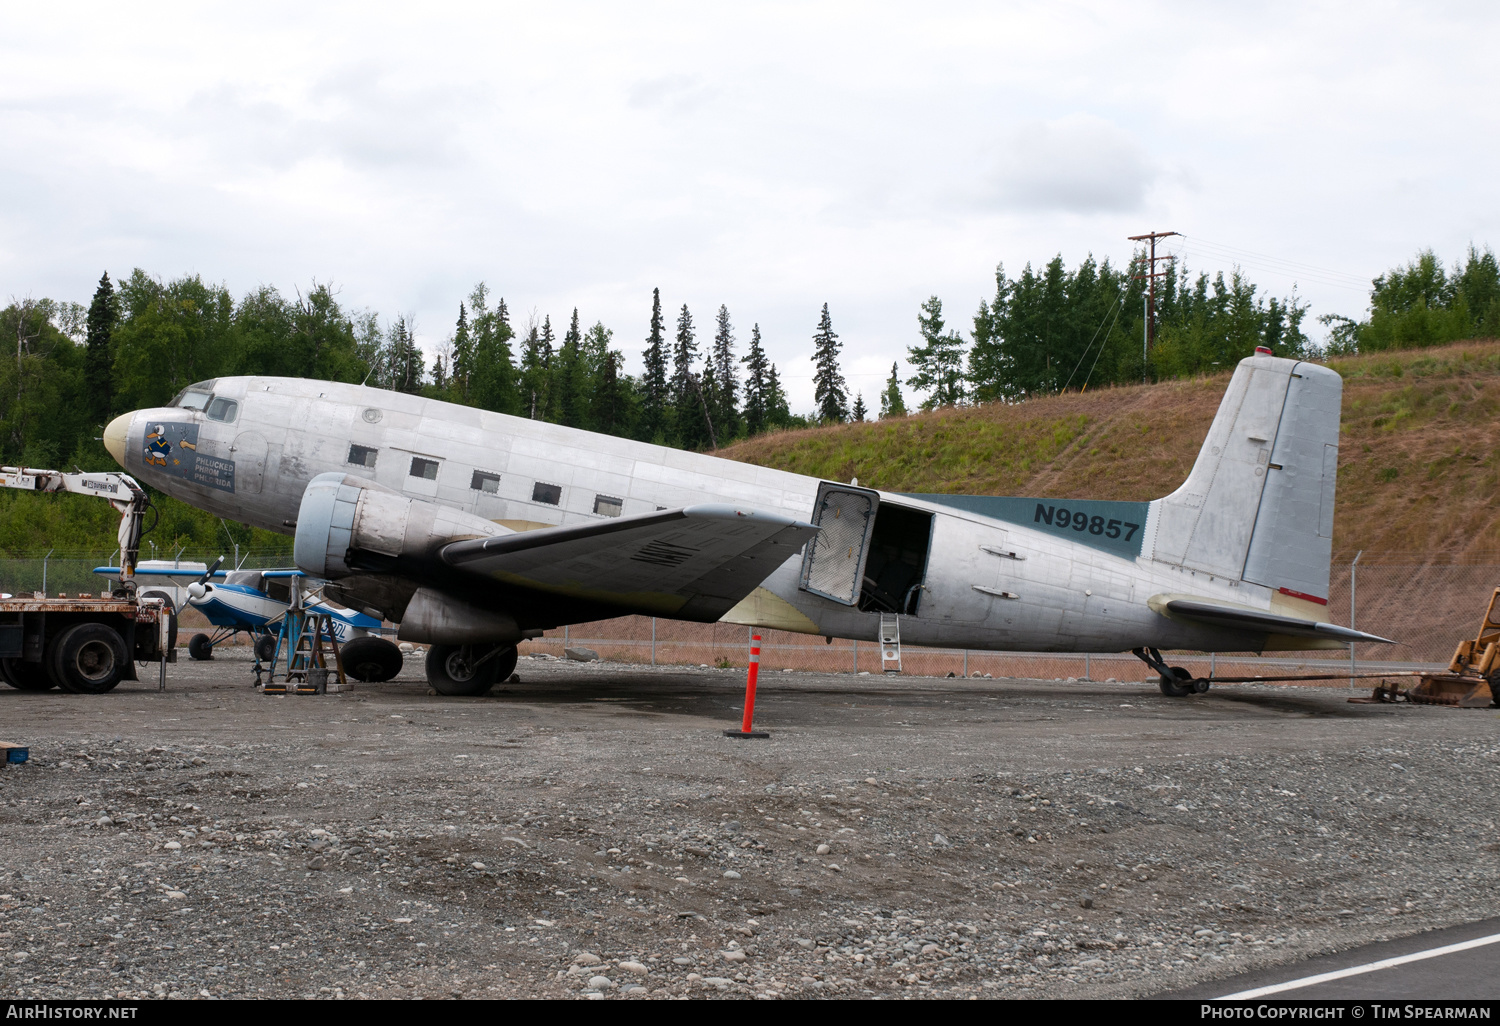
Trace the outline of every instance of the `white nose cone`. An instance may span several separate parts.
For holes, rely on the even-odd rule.
[[[125,414],[113,419],[106,427],[103,434],[103,443],[109,453],[122,467],[126,466],[126,451],[128,434],[133,418],[133,414]]]
[[[195,601],[202,599],[207,592],[207,588],[202,582],[194,582],[188,586],[187,590],[190,600]]]

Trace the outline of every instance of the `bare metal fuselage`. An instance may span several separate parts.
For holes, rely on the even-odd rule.
[[[126,469],[150,485],[219,516],[283,533],[293,532],[304,491],[315,475],[351,471],[407,496],[452,507],[517,530],[576,524],[703,503],[730,503],[805,520],[812,518],[819,479],[383,390],[302,379],[242,377],[217,379],[213,393],[239,403],[232,423],[212,419],[203,412],[172,407],[136,412],[110,426],[111,449]],[[1328,647],[1316,641],[1283,646],[1254,634],[1172,619],[1147,604],[1154,595],[1185,594],[1276,612],[1312,615],[1322,610],[1267,587],[1156,558],[1161,501],[1138,504],[1143,515],[1122,550],[1123,529],[1085,521],[1085,528],[1060,531],[1027,506],[1010,522],[918,497],[880,491],[879,504],[931,515],[921,592],[900,622],[903,642],[999,650],[1108,652],[1143,646],[1205,650]],[[822,598],[800,587],[802,558],[783,563],[725,620],[861,640],[876,640],[881,614]],[[194,429],[189,469],[151,456],[150,441],[163,428],[180,442]]]

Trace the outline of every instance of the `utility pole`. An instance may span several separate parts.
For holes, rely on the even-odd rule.
[[[1148,241],[1149,251],[1147,273],[1134,276],[1138,279],[1145,279],[1147,283],[1147,293],[1143,356],[1143,384],[1147,384],[1148,378],[1147,354],[1154,341],[1155,300],[1155,280],[1172,272],[1169,270],[1158,272],[1154,264],[1159,260],[1172,261],[1174,257],[1167,255],[1158,258],[1155,251],[1157,239],[1181,235],[1174,231],[1150,233],[1127,238],[1131,241]]]

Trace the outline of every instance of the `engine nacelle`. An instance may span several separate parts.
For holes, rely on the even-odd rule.
[[[409,498],[375,482],[340,472],[319,474],[307,485],[299,510],[294,541],[294,559],[299,568],[314,576],[335,580],[359,571],[351,562],[351,553],[365,552],[388,557],[429,557],[449,542],[480,537],[491,537],[512,533],[507,529],[480,517],[420,499]]]
[[[513,617],[503,612],[481,609],[438,591],[423,586],[414,593],[403,614],[398,633],[399,640],[417,643],[459,645],[487,643],[515,644],[525,637],[539,632],[523,632]]]

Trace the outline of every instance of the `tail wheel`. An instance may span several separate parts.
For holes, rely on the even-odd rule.
[[[19,659],[7,658],[0,661],[0,674],[9,685],[20,690],[37,692],[49,690],[56,687],[56,682],[50,677],[42,663],[28,663]]]
[[[1175,698],[1189,696],[1195,689],[1194,682],[1190,673],[1184,667],[1170,667],[1171,676],[1164,674],[1160,676],[1159,683],[1160,689],[1164,695]]]
[[[128,663],[128,654],[123,640],[114,628],[98,623],[81,623],[69,628],[53,642],[48,653],[53,674],[62,688],[73,693],[99,694],[114,688],[122,678]]]
[[[202,633],[194,635],[188,642],[188,652],[191,659],[199,661],[207,661],[213,659],[213,646],[210,637]]]
[[[399,648],[386,639],[372,636],[365,636],[352,639],[340,648],[340,658],[346,673],[356,680],[364,682],[384,682],[393,679],[402,669],[404,661]]]
[[[434,645],[428,651],[426,666],[428,681],[439,694],[452,697],[478,696],[487,693],[497,680],[501,660],[506,654],[502,652],[489,659],[483,658],[491,652],[492,646],[472,645],[468,646]]]
[[[262,662],[270,663],[275,654],[277,643],[277,635],[268,633],[261,635],[255,639],[253,648],[256,659]]]

